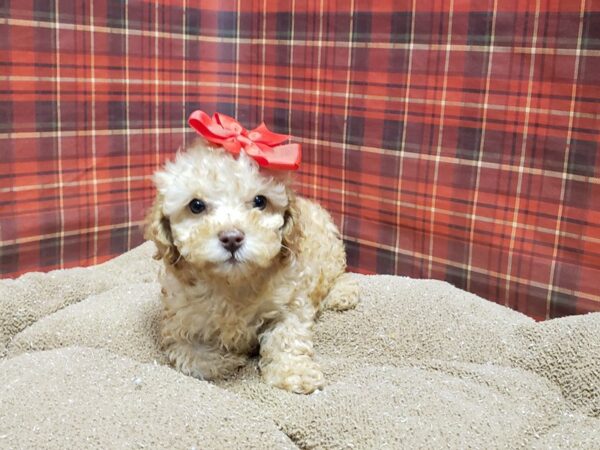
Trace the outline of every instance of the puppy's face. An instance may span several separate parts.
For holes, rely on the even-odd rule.
[[[242,275],[248,276],[257,271],[271,266],[282,251],[284,238],[289,229],[291,204],[285,182],[270,174],[259,171],[257,163],[242,152],[237,159],[222,149],[199,144],[176,156],[175,161],[167,163],[163,169],[155,174],[154,179],[158,192],[158,198],[154,216],[149,225],[149,237],[155,237],[162,232],[179,255],[196,268],[217,276],[232,278]],[[166,230],[152,230],[152,227],[169,228]]]

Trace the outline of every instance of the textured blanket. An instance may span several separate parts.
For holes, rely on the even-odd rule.
[[[440,282],[388,276],[356,276],[361,284],[361,302],[356,310],[341,313],[325,312],[315,328],[315,348],[328,382],[325,389],[308,396],[288,393],[261,383],[255,362],[240,370],[235,377],[213,384],[181,375],[166,365],[157,343],[157,323],[160,312],[159,287],[155,280],[159,264],[151,259],[153,244],[147,243],[113,260],[91,268],[27,274],[16,280],[0,280],[0,448],[312,448],[585,448],[600,449],[600,313],[538,323],[520,314]]]

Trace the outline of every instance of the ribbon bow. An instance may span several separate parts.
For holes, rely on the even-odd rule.
[[[220,113],[215,113],[212,118],[202,110],[196,110],[190,116],[188,120],[189,125],[208,141],[220,145],[226,150],[234,155],[238,155],[242,149],[261,166],[273,169],[288,170],[294,170],[298,169],[301,157],[301,148],[299,144],[278,145],[289,139],[290,136],[275,133],[268,130],[264,122],[250,132],[243,127],[233,118]]]

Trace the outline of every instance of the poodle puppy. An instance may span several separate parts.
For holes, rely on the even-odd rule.
[[[158,195],[147,219],[146,237],[154,241],[158,250],[156,257],[164,262],[161,279],[164,309],[161,326],[162,345],[173,365],[181,372],[202,379],[209,380],[225,376],[244,364],[250,355],[259,353],[259,366],[264,382],[297,393],[310,393],[324,386],[323,374],[315,361],[311,331],[316,316],[323,309],[345,310],[354,307],[358,300],[358,285],[346,272],[346,258],[342,240],[328,213],[316,203],[296,196],[290,187],[288,175],[262,168],[243,151],[236,157],[219,146],[198,141],[153,175]]]

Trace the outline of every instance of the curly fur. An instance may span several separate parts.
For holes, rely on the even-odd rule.
[[[259,365],[264,380],[269,384],[298,393],[309,393],[325,385],[322,373],[315,360],[311,332],[317,312],[325,308],[341,310],[353,307],[358,299],[357,285],[345,274],[346,262],[342,240],[328,213],[316,203],[296,196],[289,186],[289,179],[281,174],[263,170],[243,152],[236,158],[221,149],[197,142],[155,174],[154,180],[158,193],[147,220],[146,237],[156,242],[158,259],[163,259],[165,271],[161,275],[164,309],[161,334],[163,347],[174,366],[184,373],[207,380],[225,376],[244,364],[249,356],[259,350]],[[233,255],[219,242],[218,233],[235,229],[245,234],[243,245]],[[187,206],[193,198],[204,200],[207,210],[194,215]],[[253,207],[253,200],[258,194],[267,197],[267,207],[263,210]]]

